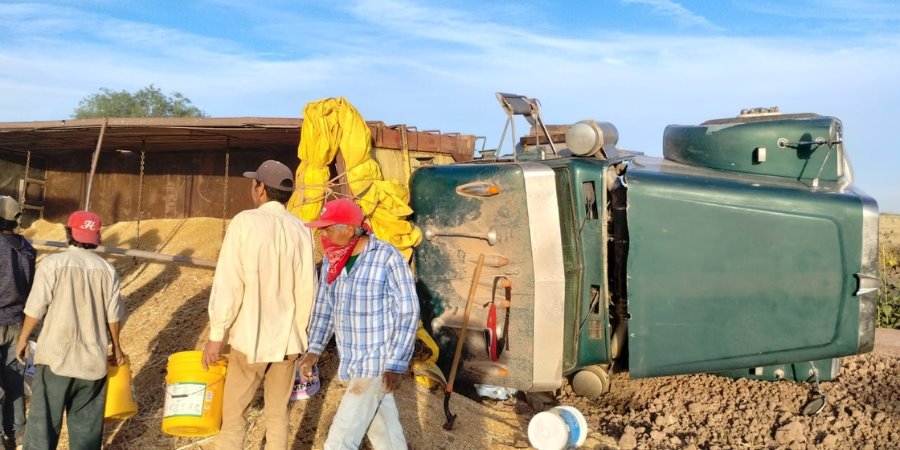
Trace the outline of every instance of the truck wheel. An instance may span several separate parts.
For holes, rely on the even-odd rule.
[[[589,398],[597,398],[609,391],[610,385],[610,378],[607,368],[596,365],[586,367],[575,374],[572,380],[572,389],[577,395]]]

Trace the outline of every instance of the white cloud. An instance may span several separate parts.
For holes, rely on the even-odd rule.
[[[524,28],[521,23],[513,21],[500,22],[484,19],[490,15],[479,11],[461,11],[444,7],[429,7],[401,0],[362,0],[355,3],[348,9],[355,19],[373,25],[375,30],[384,30],[392,36],[402,35],[407,39],[406,43],[417,47],[423,45],[439,43],[457,45],[450,52],[470,51],[493,52],[510,48],[530,48],[531,52],[542,51],[573,51],[588,52],[595,51],[597,43],[602,48],[602,43],[590,42],[574,39],[560,38],[532,31],[534,27]]]
[[[520,26],[515,20],[496,24],[477,11],[462,12],[447,6],[428,7],[391,0],[368,0],[351,5],[347,16],[333,14],[320,21],[311,16],[302,20],[319,23],[317,33],[297,31],[293,25],[296,11],[253,10],[261,32],[283,47],[269,53],[270,40],[261,48],[242,42],[68,9],[0,5],[0,114],[1,121],[66,119],[80,99],[102,87],[135,90],[152,83],[167,92],[180,91],[212,116],[298,116],[306,102],[324,97],[345,96],[369,119],[488,136],[488,148],[496,145],[505,118],[492,94],[500,90],[540,98],[547,123],[570,123],[587,117],[613,122],[619,128],[622,146],[659,156],[663,128],[670,123],[687,124],[736,115],[743,106],[780,106],[784,112],[816,112],[842,117],[859,185],[879,199],[893,179],[887,168],[900,169],[900,154],[879,151],[900,106],[900,40],[895,33],[851,39],[841,36],[810,40],[801,35],[787,37],[679,36],[612,32],[587,29],[561,37],[550,25]],[[91,29],[79,29],[79,23],[102,24]],[[289,42],[302,36],[304,41],[292,47]],[[900,202],[890,207],[900,213]]]
[[[722,28],[714,24],[704,17],[693,12],[678,3],[671,0],[622,0],[623,3],[630,4],[639,4],[651,6],[654,13],[673,18],[679,26],[686,28],[693,27],[698,27],[716,31],[722,31]]]

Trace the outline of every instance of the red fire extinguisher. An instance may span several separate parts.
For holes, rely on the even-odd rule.
[[[497,335],[496,330],[496,306],[493,300],[489,306],[488,315],[484,332],[487,351],[491,360],[495,362],[499,359]]]
[[[491,361],[497,362],[505,346],[508,346],[508,338],[506,335],[508,331],[509,310],[510,290],[509,284],[505,277],[499,276],[494,278],[491,303],[484,305],[489,307],[484,334],[486,349]],[[498,341],[497,330],[496,291],[502,281],[506,281],[504,288],[506,293],[507,307],[506,323],[504,325],[504,337]]]

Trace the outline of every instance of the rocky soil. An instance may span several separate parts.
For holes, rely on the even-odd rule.
[[[533,414],[557,404],[571,405],[585,413],[591,431],[584,448],[603,449],[892,449],[900,447],[900,346],[883,351],[844,359],[840,378],[820,385],[829,402],[821,413],[811,418],[799,414],[809,392],[809,386],[790,382],[767,382],[700,375],[631,380],[626,372],[613,375],[611,391],[600,399],[588,400],[573,395],[567,385],[551,398],[521,395],[505,401],[477,399],[465,385],[458,388],[473,399],[454,394],[450,410],[459,415],[454,431],[444,431],[443,394],[421,389],[410,379],[397,394],[403,422],[411,448],[424,449],[528,448],[527,425]],[[213,270],[195,267],[153,263],[125,257],[109,257],[120,272],[129,316],[122,329],[123,346],[131,359],[139,415],[125,421],[106,424],[105,449],[212,448],[212,439],[171,437],[160,432],[166,359],[174,352],[202,348],[208,334],[206,306]],[[140,245],[142,249],[215,260],[221,235],[222,220],[207,219],[142,221]],[[291,403],[292,449],[320,448],[344,388],[334,379],[334,357],[321,365],[323,391],[312,399]],[[248,410],[247,448],[261,448],[264,434],[260,398]],[[104,245],[130,247],[136,240],[135,223],[121,223],[104,230]],[[61,240],[62,226],[40,222],[26,233],[30,237]],[[879,330],[879,336],[891,336],[891,330]]]
[[[630,380],[625,373],[613,376],[611,391],[601,399],[590,401],[567,393],[560,397],[561,403],[577,407],[587,416],[593,432],[616,439],[616,445],[599,448],[644,449],[845,449],[853,448],[885,449],[900,448],[900,360],[897,356],[873,353],[844,359],[841,374],[836,381],[821,383],[821,389],[826,395],[828,402],[824,410],[810,418],[799,413],[809,394],[809,386],[786,381],[772,382],[731,379],[710,375],[699,375]]]

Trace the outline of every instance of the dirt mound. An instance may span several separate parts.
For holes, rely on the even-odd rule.
[[[617,438],[619,448],[677,449],[686,448],[789,448],[794,449],[817,448],[900,448],[900,359],[882,354],[868,354],[844,359],[840,376],[836,381],[820,383],[828,401],[826,408],[816,416],[809,417],[799,414],[809,392],[809,386],[790,382],[771,382],[731,379],[710,375],[699,375],[630,380],[625,373],[613,376],[611,391],[601,399],[592,401],[566,394],[560,400],[585,412],[593,431]]]

